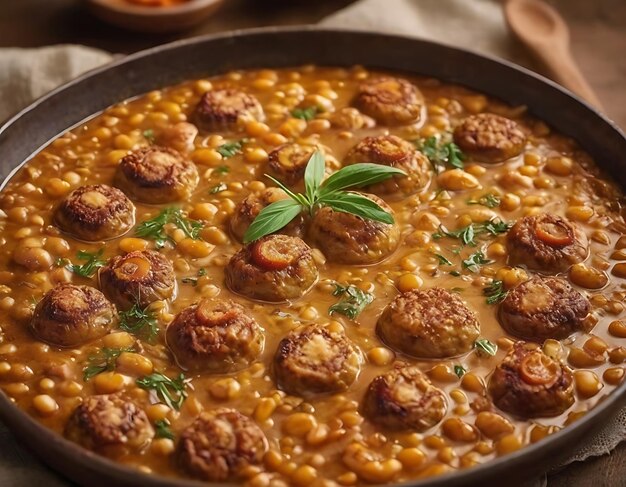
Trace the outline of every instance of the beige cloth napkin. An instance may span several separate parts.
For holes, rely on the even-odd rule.
[[[495,0],[362,0],[322,21],[321,25],[403,34],[435,40],[447,44],[469,47],[474,50],[506,58],[531,67],[532,63],[521,48],[509,35],[503,20],[499,3]],[[33,49],[0,49],[0,121],[4,120],[33,100],[60,84],[112,59],[112,55],[92,48],[68,45]],[[0,487],[23,487],[37,485],[48,487],[63,487],[69,484],[35,459],[18,445],[5,427],[0,424]],[[626,409],[568,460],[564,464],[608,453],[621,441],[626,440]],[[532,486],[545,485],[547,479],[543,478]]]

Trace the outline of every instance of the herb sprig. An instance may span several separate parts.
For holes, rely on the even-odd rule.
[[[72,272],[83,277],[90,278],[98,269],[106,264],[106,260],[101,259],[105,249],[101,249],[94,253],[91,253],[84,250],[77,251],[77,259],[86,261],[83,265],[72,264],[68,264],[68,269]]]
[[[335,296],[342,296],[341,301],[329,307],[329,314],[337,313],[342,314],[353,320],[373,301],[373,295],[364,291],[357,287],[352,285],[344,286],[335,282],[335,289],[332,294]]]
[[[153,129],[147,129],[142,132],[143,136],[150,145],[154,145],[155,143],[156,137],[154,132]]]
[[[449,230],[441,224],[439,230],[433,234],[433,238],[436,239],[447,237],[460,240],[464,245],[477,246],[476,237],[483,236],[496,236],[505,233],[511,228],[512,224],[501,220],[495,217],[494,219],[480,223],[472,223],[464,227],[454,230]]]
[[[206,269],[202,268],[200,268],[197,272],[196,276],[189,277],[185,277],[181,279],[181,282],[186,284],[190,284],[195,287],[196,286],[198,282],[198,278],[206,275],[207,273]]]
[[[498,349],[497,345],[493,343],[490,340],[483,338],[475,340],[474,347],[479,354],[484,355],[494,356]]]
[[[454,371],[457,376],[457,377],[462,378],[465,374],[467,371],[467,369],[462,365],[458,364],[454,366]]]
[[[227,142],[217,147],[216,151],[226,159],[233,157],[238,154],[242,153],[243,146],[248,140],[244,138],[236,141]]]
[[[83,370],[83,380],[88,381],[102,372],[114,370],[117,358],[124,352],[130,352],[134,351],[132,347],[118,348],[112,348],[104,347],[95,355],[88,356],[88,365]]]
[[[190,379],[186,379],[184,374],[180,373],[178,377],[172,379],[158,372],[155,372],[151,374],[137,379],[136,384],[141,388],[150,391],[155,395],[155,399],[159,400],[172,409],[179,410],[188,395],[186,389],[186,387]]]
[[[166,418],[155,421],[155,436],[158,438],[164,438],[174,440],[175,436],[171,429],[171,424]]]
[[[130,333],[137,335],[146,334],[148,339],[153,339],[159,333],[159,328],[157,319],[153,311],[148,308],[150,307],[141,308],[137,302],[130,309],[119,313],[119,328]]]
[[[468,258],[462,261],[462,265],[463,269],[466,269],[473,273],[478,272],[480,266],[489,264],[493,263],[493,261],[485,257],[483,251],[478,251],[468,256]]]
[[[224,182],[220,182],[209,189],[209,194],[216,194],[227,190],[227,186]]]
[[[435,172],[438,173],[445,170],[446,165],[460,169],[464,167],[463,161],[465,156],[459,147],[453,142],[444,142],[437,137],[431,136],[424,140],[417,141],[416,144],[421,151],[429,160]]]
[[[486,303],[491,305],[493,304],[497,304],[504,300],[508,296],[508,291],[504,289],[504,284],[502,280],[493,280],[491,284],[483,288],[483,293],[486,297]]]
[[[166,233],[164,228],[168,223],[172,223],[182,230],[187,237],[195,240],[199,239],[199,234],[202,228],[201,222],[186,218],[180,208],[171,207],[163,209],[156,217],[149,220],[144,221],[136,227],[135,234],[136,236],[148,238],[154,240],[157,249],[163,248],[168,241],[173,241]]]
[[[501,202],[501,198],[499,196],[492,193],[488,193],[476,199],[471,199],[466,201],[468,205],[479,205],[484,206],[490,208],[494,208],[499,206]]]
[[[317,106],[313,106],[305,108],[296,108],[291,112],[291,116],[295,118],[301,119],[307,121],[314,119],[317,114],[318,114],[320,110]]]
[[[339,170],[323,181],[325,170],[325,160],[322,152],[316,151],[309,160],[304,174],[305,193],[295,193],[273,177],[265,175],[288,194],[290,198],[272,203],[263,209],[251,224],[244,236],[243,243],[248,243],[279,230],[285,226],[301,213],[305,211],[312,215],[319,207],[328,206],[336,211],[354,214],[363,218],[389,224],[394,222],[393,216],[373,201],[359,194],[344,191],[349,188],[370,185],[390,178],[396,175],[407,175],[402,171],[393,167],[367,163],[350,165]]]

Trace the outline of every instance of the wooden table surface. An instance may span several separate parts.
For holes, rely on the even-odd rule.
[[[35,47],[63,43],[84,44],[119,53],[128,53],[181,38],[234,29],[259,26],[315,23],[327,15],[353,2],[353,0],[227,0],[218,14],[193,30],[181,34],[151,35],[128,32],[102,23],[85,12],[81,0],[0,0],[0,47]],[[568,19],[572,32],[573,51],[585,73],[607,107],[607,112],[621,127],[626,128],[626,67],[624,63],[626,47],[626,0],[601,0],[602,6],[583,0],[569,0],[574,6],[572,15]],[[626,485],[626,444],[624,443],[609,455],[573,464],[549,476],[548,487],[616,487]],[[614,60],[624,66],[619,85],[603,73],[602,67]],[[599,22],[602,16],[610,17],[607,22],[622,25],[621,32],[603,29]],[[595,50],[600,39],[603,52]],[[514,479],[506,479],[507,483],[512,484]],[[563,0],[550,0],[555,4]]]

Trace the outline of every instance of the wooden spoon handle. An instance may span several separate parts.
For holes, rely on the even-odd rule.
[[[537,55],[544,63],[550,72],[552,78],[559,83],[571,91],[577,94],[596,108],[603,110],[602,104],[597,96],[579,69],[569,50],[565,47],[561,49],[554,49],[554,46],[546,46],[545,48],[536,50]]]

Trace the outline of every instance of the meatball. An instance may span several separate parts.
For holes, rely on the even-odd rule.
[[[117,395],[98,395],[86,397],[83,401],[73,412],[69,419],[65,429],[65,436],[69,439],[86,448],[104,453],[111,448],[125,447],[137,451],[147,446],[154,436],[154,431],[144,411],[134,402]]]
[[[526,134],[515,121],[501,116],[489,113],[483,113],[466,117],[461,124],[456,127],[453,136],[455,142],[463,152],[478,161],[489,163],[495,163],[504,161],[519,155],[524,149],[526,142]]]
[[[375,121],[371,118],[362,114],[356,109],[352,107],[344,107],[329,115],[328,119],[330,122],[332,127],[335,128],[350,131],[358,130],[364,128],[371,128],[375,126]]]
[[[247,245],[231,258],[225,270],[227,286],[233,291],[250,298],[270,302],[280,302],[301,297],[311,288],[318,278],[318,271],[309,246],[298,237],[276,234],[264,237]]]
[[[178,463],[193,476],[202,480],[215,482],[240,480],[242,476],[242,470],[249,466],[260,464],[268,447],[268,442],[263,432],[252,420],[233,409],[220,408],[215,410],[204,412],[189,426],[181,433],[176,452]]]
[[[135,199],[142,202],[155,204],[168,203],[187,199],[191,196],[199,181],[199,176],[195,165],[188,159],[173,149],[156,146],[152,146],[139,149],[124,157],[118,166],[115,177],[115,184],[121,188]]]
[[[259,192],[250,194],[236,206],[235,210],[230,220],[230,228],[231,232],[239,241],[243,241],[243,238],[248,228],[254,220],[264,208],[272,203],[282,200],[287,199],[288,195],[280,188],[271,187]],[[293,220],[285,227],[279,231],[281,233],[301,237],[303,226],[303,217],[301,216]]]
[[[390,166],[404,171],[407,176],[397,176],[377,184],[369,186],[365,189],[377,194],[386,194],[401,193],[405,195],[410,195],[424,188],[430,180],[430,164],[427,157],[415,149],[414,145],[405,140],[393,135],[376,136],[366,137],[350,150],[345,160],[345,164],[368,163]]]
[[[350,213],[337,211],[325,206],[316,211],[309,227],[309,236],[329,260],[336,263],[349,264],[373,264],[381,261],[393,253],[397,248],[400,242],[400,231],[396,223],[388,224],[363,218]],[[381,199],[373,195],[362,193],[360,194],[373,201],[386,211],[392,214],[393,210]]]
[[[440,288],[433,288],[422,290],[413,290],[400,294],[384,309],[377,322],[377,333],[384,342],[396,350],[411,356],[422,358],[443,358],[457,356],[470,351],[479,335],[480,327],[476,316],[456,293]]]
[[[574,385],[571,371],[560,363],[546,355],[539,348],[530,348],[528,344],[518,341],[500,364],[496,367],[489,380],[488,390],[496,406],[502,410],[524,418],[559,416],[574,403]]]
[[[412,84],[405,79],[389,77],[381,77],[366,81],[360,85],[353,103],[355,107],[365,114],[371,116],[379,122],[386,125],[405,125],[415,123],[421,120],[424,104],[424,98],[420,91]]]
[[[276,380],[280,388],[290,394],[305,396],[317,393],[328,393],[346,390],[356,379],[360,371],[361,355],[359,351],[344,333],[330,330],[319,325],[313,324],[295,330],[289,333],[279,344],[274,361],[274,368]]]
[[[115,238],[124,234],[135,224],[135,207],[121,190],[103,184],[96,185],[82,186],[69,194],[56,210],[55,215],[55,221],[60,229],[82,240],[89,241],[96,241]]]
[[[182,368],[193,371],[208,371],[216,373],[232,372],[247,367],[259,357],[263,349],[264,343],[263,331],[256,321],[248,315],[242,306],[231,301],[215,301],[206,299],[197,304],[187,307],[178,314],[166,329],[166,341],[176,360]]]
[[[124,309],[131,308],[135,303],[144,308],[155,301],[168,299],[173,296],[176,284],[173,266],[169,259],[160,253],[152,250],[130,252],[122,256],[113,257],[106,266],[101,268],[99,274],[100,287],[107,296],[119,306]]]
[[[385,374],[377,377],[371,382],[366,393],[363,406],[364,412],[372,421],[388,428],[401,430],[410,429],[420,432],[425,431],[440,422],[446,413],[447,405],[444,393],[432,384],[428,378],[416,366],[400,366]]]
[[[246,93],[233,89],[221,89],[210,91],[205,93],[196,107],[194,115],[195,120],[202,129],[206,131],[232,130],[236,129],[239,120],[254,120],[263,121],[265,117],[262,106],[255,97]]]
[[[564,339],[576,331],[583,328],[584,321],[590,310],[590,303],[582,294],[570,286],[566,280],[555,277],[537,277],[520,284],[508,293],[500,305],[499,312],[499,320],[502,326],[508,333],[521,338],[541,342],[547,338]]]
[[[82,286],[70,284],[60,284],[46,293],[37,305],[30,323],[30,327],[36,337],[40,340],[59,347],[75,347],[97,339],[108,333],[116,318],[116,312],[114,307],[99,290],[89,286]]]
[[[507,234],[507,248],[509,256],[509,262],[513,265],[522,265],[534,270],[550,273],[564,272],[572,265],[580,262],[586,259],[588,252],[588,240],[582,229],[574,223],[563,217],[550,214],[541,214],[520,218]]]
[[[172,148],[182,153],[187,153],[194,150],[194,141],[198,133],[198,128],[193,124],[186,122],[180,122],[163,130],[161,134],[157,138],[159,144],[163,146]]]
[[[317,146],[292,143],[288,143],[277,147],[270,152],[268,156],[268,173],[272,176],[288,186],[292,186],[302,181],[309,160],[317,148]]]

